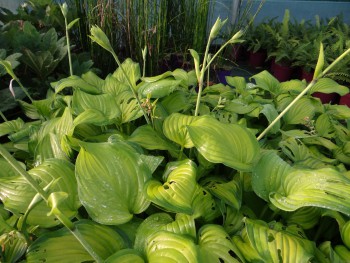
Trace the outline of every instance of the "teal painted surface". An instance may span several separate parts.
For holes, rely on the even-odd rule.
[[[8,9],[12,11],[16,11],[16,10],[20,3],[25,2],[22,0],[0,0],[0,7],[2,7]]]
[[[319,1],[311,0],[307,1],[293,0],[267,0],[264,5],[261,11],[258,15],[256,19],[257,23],[265,18],[270,18],[277,17],[280,21],[283,17],[285,9],[289,9],[292,17],[299,21],[303,19],[308,20],[314,21],[317,14],[320,18],[327,19],[334,17],[338,15],[343,14],[344,22],[350,24],[350,1]]]

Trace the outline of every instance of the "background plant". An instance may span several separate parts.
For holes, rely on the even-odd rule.
[[[79,76],[71,76],[51,83],[52,92],[44,99],[27,103],[24,112],[30,120],[19,119],[0,123],[0,134],[5,142],[1,145],[17,159],[12,163],[0,158],[0,221],[2,260],[37,262],[41,259],[51,262],[67,262],[75,260],[117,262],[123,261],[156,262],[167,258],[176,262],[277,262],[281,260],[291,262],[307,261],[330,262],[349,258],[349,228],[350,204],[347,198],[350,186],[347,170],[350,160],[348,148],[349,132],[344,120],[350,118],[349,108],[337,105],[324,105],[317,99],[310,96],[313,92],[331,92],[346,93],[349,89],[328,78],[321,78],[330,70],[325,65],[325,57],[321,47],[314,81],[306,88],[306,82],[297,80],[281,83],[265,70],[248,81],[240,77],[227,78],[230,87],[221,84],[205,87],[200,95],[196,93],[197,85],[203,88],[208,52],[204,53],[201,66],[198,52],[191,50],[196,65],[195,72],[178,69],[154,76],[141,78],[140,65],[128,58],[103,79],[91,71]],[[95,26],[91,33],[93,40],[119,60],[106,35]],[[25,168],[42,190],[35,191],[19,173]],[[86,249],[70,234],[70,227],[78,232],[92,250]],[[75,223],[66,228],[54,217],[63,213]],[[219,19],[211,31],[209,44],[224,24]],[[145,112],[151,120],[149,124],[143,116]],[[43,192],[44,202],[36,193]]]

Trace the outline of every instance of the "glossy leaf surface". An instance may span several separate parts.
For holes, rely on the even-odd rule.
[[[256,138],[245,128],[237,124],[224,124],[208,116],[206,116],[197,120],[187,127],[191,139],[198,151],[209,161],[215,163],[222,163],[229,167],[242,171],[247,171],[251,170],[259,154],[260,148]]]

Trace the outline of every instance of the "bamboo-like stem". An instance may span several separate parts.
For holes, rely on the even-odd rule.
[[[37,182],[31,176],[27,171],[23,169],[21,165],[17,161],[5,148],[5,147],[0,144],[0,153],[3,157],[20,175],[24,177],[29,184],[40,196],[47,204],[49,199],[49,194],[43,190]],[[68,217],[64,214],[57,207],[55,215],[60,222],[67,228],[70,230],[70,231],[77,239],[86,250],[93,258],[97,262],[103,262],[103,261],[86,241],[85,239],[78,230]]]
[[[68,54],[69,68],[70,72],[70,76],[73,76],[73,71],[71,55],[70,45],[70,41],[68,29],[68,22],[66,16],[64,16],[65,24],[66,34],[67,50]]]
[[[8,121],[6,117],[3,113],[4,112],[0,111],[0,115],[5,122]]]
[[[258,141],[262,139],[271,128],[279,121],[294,104],[304,95],[316,84],[319,79],[323,77],[339,62],[346,56],[350,53],[350,48],[349,48],[327,67],[320,75],[320,76],[310,82],[306,88],[286,107],[270,124],[257,138]]]

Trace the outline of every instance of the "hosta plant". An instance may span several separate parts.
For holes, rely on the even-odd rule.
[[[52,90],[45,99],[22,104],[27,119],[16,119],[0,123],[0,134],[2,138],[0,166],[0,225],[1,261],[8,262],[274,262],[344,262],[350,255],[350,204],[349,200],[350,180],[347,168],[350,163],[349,132],[346,120],[350,118],[350,110],[345,106],[325,105],[311,95],[315,91],[347,93],[348,89],[332,80],[323,77],[330,68],[325,69],[322,45],[313,81],[309,84],[296,80],[281,83],[266,71],[257,74],[248,81],[240,77],[227,77],[228,85],[205,86],[204,78],[210,63],[207,49],[203,59],[191,49],[196,70],[187,72],[179,68],[154,77],[142,77],[139,64],[128,59],[121,63],[112,48],[107,37],[97,26],[91,30],[91,38],[112,54],[119,66],[116,70],[102,79],[91,71],[80,76],[74,75],[51,83]],[[218,20],[211,32],[210,42],[225,22]],[[228,43],[235,43],[242,36],[238,33]]]

